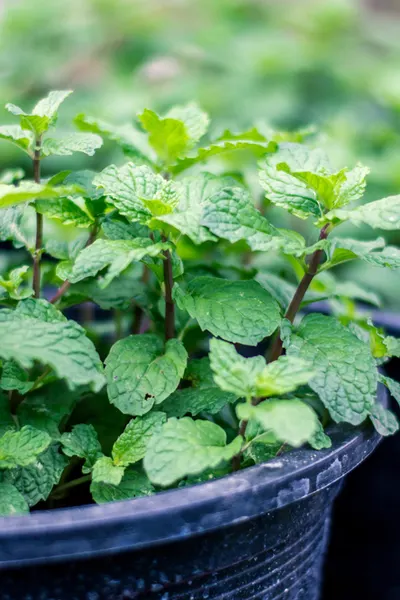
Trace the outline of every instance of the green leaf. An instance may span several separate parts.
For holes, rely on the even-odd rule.
[[[9,470],[4,473],[4,482],[14,485],[24,497],[29,506],[35,506],[39,501],[47,499],[53,488],[59,481],[62,473],[67,463],[67,459],[58,452],[57,448],[53,445],[40,455],[34,463],[28,466]]]
[[[32,288],[26,287],[21,290],[19,288],[29,270],[29,266],[23,266],[12,270],[9,274],[8,279],[6,279],[0,276],[0,287],[3,287],[8,293],[10,297],[15,300],[21,300],[27,298],[33,294]]]
[[[0,483],[0,516],[9,516],[17,514],[25,514],[29,512],[29,508],[27,503],[25,499],[15,486],[7,483]]]
[[[256,406],[249,403],[243,403],[238,405],[236,409],[239,419],[244,420],[254,419],[261,424],[264,429],[273,433],[277,440],[295,447],[301,446],[304,443],[312,439],[318,428],[318,418],[314,411],[306,404],[298,399],[271,399],[260,403]]]
[[[312,436],[308,441],[311,447],[316,450],[327,449],[332,446],[332,442],[329,436],[325,434],[322,424],[318,420],[318,426],[316,430]]]
[[[396,338],[392,336],[388,336],[384,338],[384,343],[387,349],[388,355],[391,356],[400,357],[400,338]]]
[[[31,153],[34,140],[33,135],[20,127],[19,125],[6,125],[4,126],[0,126],[0,138],[13,143],[23,150],[29,154]],[[12,183],[12,181],[9,182],[5,181],[0,183]]]
[[[156,485],[168,486],[188,475],[196,475],[207,469],[217,467],[222,461],[227,461],[240,452],[241,446],[243,441],[241,436],[236,437],[230,444],[226,445],[226,433],[221,427],[209,421],[193,420],[187,416],[181,419],[171,418],[161,428],[157,434],[153,436],[148,446],[144,461],[144,468],[151,482]]]
[[[114,443],[112,451],[112,457],[115,465],[125,467],[142,459],[145,455],[147,446],[151,438],[166,420],[166,416],[164,412],[155,411],[147,414],[142,417],[137,417],[129,422],[124,431]]]
[[[155,243],[149,238],[138,238],[133,240],[111,240],[99,239],[89,246],[83,249],[78,255],[72,269],[69,279],[71,283],[76,283],[86,278],[95,276],[98,272],[108,267],[107,273],[99,284],[101,288],[107,287],[111,281],[127,268],[134,261],[140,261],[146,256],[154,257],[160,255],[163,251],[172,248],[168,242],[161,242]]]
[[[43,452],[51,444],[51,438],[47,433],[33,428],[29,426],[24,426],[18,431],[6,431],[0,439],[0,468],[9,469],[19,466],[26,466],[34,462],[37,456]]]
[[[384,198],[380,200],[368,203],[349,211],[341,209],[333,210],[327,213],[318,223],[323,224],[331,222],[336,225],[348,220],[356,224],[366,224],[372,227],[387,230],[396,230],[400,228],[400,195],[397,195]]]
[[[377,372],[374,359],[368,345],[359,340],[356,336],[334,318],[317,314],[313,314],[305,317],[297,328],[293,328],[286,322],[282,325],[281,333],[287,355],[302,358],[310,362],[317,372],[316,376],[311,379],[308,385],[318,394],[324,405],[329,411],[334,421],[338,422],[345,421],[357,426],[366,418],[375,402],[377,383]]]
[[[167,118],[179,120],[183,122],[186,128],[191,144],[196,143],[207,131],[209,124],[209,118],[207,114],[201,110],[197,104],[192,102],[186,105],[173,107],[166,115]]]
[[[94,155],[96,150],[101,147],[103,142],[100,136],[88,133],[73,133],[57,139],[53,138],[46,138],[43,143],[41,150],[42,156],[46,157],[51,155],[64,156],[71,155],[75,152],[81,152],[90,156]]]
[[[5,208],[14,205],[31,201],[37,199],[53,199],[75,194],[80,190],[75,186],[60,186],[54,187],[47,184],[39,184],[28,181],[22,181],[18,186],[2,184],[0,184],[0,208]]]
[[[390,393],[393,397],[398,403],[400,406],[400,383],[388,377],[383,375],[379,375],[379,381],[383,383],[388,389]]]
[[[301,235],[276,228],[254,207],[249,193],[246,189],[238,187],[222,189],[209,198],[205,206],[201,223],[217,236],[228,240],[233,243],[244,239],[253,251],[283,250],[287,254],[302,254],[305,247],[305,242]]]
[[[169,340],[165,345],[159,337],[153,334],[144,334],[127,337],[117,342],[112,348],[106,360],[106,374],[108,385],[108,393],[111,404],[116,405],[123,414],[142,415],[150,411],[154,404],[159,404],[175,391],[185,371],[187,360],[187,353],[182,343],[175,339]]]
[[[66,198],[58,198],[60,199],[46,200],[37,200],[35,206],[38,213],[42,214],[51,219],[54,219],[59,221],[65,225],[73,225],[79,228],[88,228],[93,226],[94,218],[89,212],[84,201],[80,202],[77,200]]]
[[[116,126],[102,120],[87,116],[83,114],[79,114],[74,120],[75,123],[80,130],[98,134],[104,138],[116,143],[120,146],[123,152],[137,162],[138,159],[147,163],[154,163],[156,159],[156,155],[150,146],[147,139],[147,135],[141,132],[130,124],[125,124],[120,126]]]
[[[156,491],[145,474],[137,469],[130,468],[126,470],[122,479],[118,486],[101,482],[92,482],[90,488],[94,501],[99,504],[113,501],[126,500],[137,497],[152,495]]]
[[[12,169],[7,169],[1,172],[0,175],[0,183],[8,184],[12,184],[15,183],[24,178],[25,173],[23,169],[19,168],[16,168]],[[1,132],[1,128],[0,126],[0,130]]]
[[[374,266],[395,269],[400,268],[400,252],[399,248],[392,246],[385,246],[385,241],[382,237],[372,241],[362,241],[346,238],[330,238],[320,245],[327,254],[328,260],[322,265],[321,269],[324,270],[351,260],[358,258]],[[311,250],[312,249],[308,249],[308,254]]]
[[[6,109],[13,114],[20,117],[20,124],[23,129],[31,130],[38,137],[48,130],[48,128],[54,124],[57,118],[58,109],[61,104],[73,91],[51,91],[48,96],[42,99],[36,104],[31,113],[26,113],[18,107],[12,104],[7,104]]]
[[[140,237],[147,238],[149,237],[150,231],[147,226],[137,223],[139,222],[128,223],[123,217],[115,218],[111,217],[104,219],[101,226],[105,236],[111,240],[132,240]]]
[[[67,321],[59,311],[45,301],[26,300],[19,303],[18,307],[13,311],[6,309],[0,310],[0,337],[2,341],[0,348],[0,355],[6,360],[15,360],[22,368],[31,368],[36,360],[48,366],[54,370],[59,378],[65,378],[70,389],[82,385],[89,384],[95,391],[99,391],[104,385],[104,377],[102,373],[102,364],[93,344],[86,336],[83,328],[73,321]],[[36,311],[32,313],[29,307],[36,306]]]
[[[28,248],[30,244],[26,238],[21,228],[21,224],[23,213],[23,207],[19,206],[16,206],[0,210],[0,241],[12,240],[18,244]]]
[[[11,360],[12,361],[6,361],[3,365],[0,382],[0,387],[4,390],[8,391],[15,390],[22,395],[24,395],[33,387],[33,382],[29,381],[28,374],[25,370],[18,365],[15,361]]]
[[[71,432],[64,433],[61,437],[62,450],[68,457],[77,456],[86,460],[82,469],[82,473],[89,473],[98,459],[103,455],[101,446],[98,439],[97,433],[93,426],[89,424],[79,424],[74,426]]]
[[[399,424],[397,418],[394,413],[377,403],[371,408],[370,418],[376,430],[379,434],[383,436],[387,436],[392,435],[397,432],[399,428]]]
[[[263,370],[257,375],[255,383],[257,396],[268,397],[266,396],[281,395],[292,392],[300,386],[307,384],[312,377],[316,375],[316,372],[308,361],[292,356],[282,356],[273,362],[265,366]]]
[[[275,331],[279,324],[281,319],[278,305],[271,295],[255,281],[231,281],[212,277],[202,276],[192,280],[185,291],[176,284],[173,289],[174,298],[180,308],[187,311],[192,318],[196,319],[201,329],[210,331],[213,335],[221,337],[226,340],[251,345],[255,345]]]
[[[110,457],[103,456],[98,459],[94,465],[92,475],[92,481],[95,483],[102,483],[109,484],[114,486],[118,486],[121,482],[124,474],[124,467],[118,466],[115,465]]]
[[[94,185],[102,189],[104,193],[112,204],[116,207],[119,213],[127,217],[129,221],[138,221],[145,224],[152,216],[151,212],[145,205],[143,200],[153,200],[162,189],[165,183],[162,177],[156,174],[147,166],[136,166],[132,163],[128,163],[119,168],[114,165],[109,166],[96,176],[93,181]]]

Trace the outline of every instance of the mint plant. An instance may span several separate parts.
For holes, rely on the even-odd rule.
[[[82,114],[74,120],[81,132],[53,135],[59,108],[71,92],[52,92],[29,112],[8,104],[19,124],[0,127],[0,138],[15,144],[32,159],[33,182],[18,172],[4,172],[0,186],[0,238],[20,250],[20,258],[0,274],[0,358],[0,515],[75,503],[88,491],[96,503],[125,499],[204,481],[264,461],[305,443],[317,450],[331,447],[330,422],[358,425],[369,418],[379,433],[387,436],[399,429],[395,415],[377,402],[377,384],[382,381],[400,403],[400,386],[377,369],[389,356],[399,356],[400,342],[376,328],[356,301],[379,305],[379,297],[354,283],[338,280],[331,272],[339,264],[358,259],[380,267],[399,268],[400,251],[383,240],[361,241],[336,235],[337,227],[347,222],[388,230],[400,227],[400,195],[356,206],[363,195],[369,170],[361,165],[334,170],[324,152],[303,144],[300,133],[270,132],[270,139],[255,128],[241,133],[225,131],[217,139],[206,138],[210,118],[194,104],[176,107],[163,116],[147,109],[139,115],[136,125],[116,126]],[[103,141],[118,145],[128,159],[124,164],[107,166],[101,171],[64,171],[43,179],[41,164],[49,155],[64,156],[80,151],[91,156]],[[307,219],[316,232],[310,242],[297,231],[274,226],[265,215],[268,202],[299,219]],[[67,318],[76,315],[76,307],[87,302],[107,312],[107,321]],[[332,316],[315,313],[303,316],[303,308],[322,298],[331,302]],[[262,201],[255,201],[257,187],[245,176],[258,164]],[[267,353],[245,358],[244,348],[264,343]],[[231,167],[233,155],[244,165],[242,174]]]

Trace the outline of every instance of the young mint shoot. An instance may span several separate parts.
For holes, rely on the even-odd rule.
[[[369,169],[362,165],[335,170],[325,153],[300,141],[303,135],[270,131],[270,138],[256,128],[237,133],[228,130],[214,138],[209,133],[209,117],[194,103],[174,107],[163,115],[145,108],[131,125],[115,125],[81,113],[74,121],[80,132],[57,132],[57,116],[71,91],[56,91],[39,101],[30,113],[8,103],[16,124],[0,127],[0,138],[17,146],[31,158],[33,178],[28,180],[20,170],[9,170],[0,175],[0,240],[12,242],[21,259],[0,272],[0,516],[25,513],[42,501],[49,507],[73,503],[76,490],[85,485],[96,503],[127,499],[222,476],[306,444],[319,451],[332,445],[327,428],[332,422],[358,425],[369,419],[382,436],[398,431],[396,416],[377,402],[377,382],[385,384],[400,403],[399,384],[377,371],[388,357],[400,355],[400,342],[373,325],[367,312],[358,310],[357,301],[379,306],[379,296],[353,282],[340,280],[333,269],[347,261],[360,260],[381,268],[400,268],[400,250],[387,245],[382,236],[365,242],[335,234],[342,223],[361,224],[381,230],[400,229],[400,195],[362,204]],[[104,140],[119,147],[127,158],[119,164],[106,165],[98,172],[65,170],[59,157],[60,172],[48,177],[41,164],[48,156],[61,157],[79,152],[92,156]],[[307,220],[308,236],[269,222],[268,204],[295,219]],[[70,319],[83,302],[107,312],[106,321]],[[304,316],[303,309],[322,299],[331,303],[331,316],[314,313]],[[263,344],[265,351],[247,358],[243,348]],[[250,177],[258,171],[258,192]],[[238,156],[243,163],[242,173],[237,170]],[[284,268],[273,270],[274,259]]]

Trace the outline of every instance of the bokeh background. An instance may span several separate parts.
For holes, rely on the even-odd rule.
[[[75,93],[62,108],[61,125],[69,126],[76,113],[82,112],[120,124],[133,121],[137,112],[146,107],[162,111],[174,104],[195,100],[212,115],[211,137],[227,127],[239,130],[256,124],[289,130],[314,126],[319,144],[325,146],[339,167],[360,161],[371,167],[366,201],[400,193],[400,0],[201,0],[33,0],[0,0],[0,120],[6,124],[13,117],[1,108],[8,100],[27,108],[51,89],[74,89]],[[396,309],[399,280],[393,274],[358,264],[346,266],[346,275],[382,293],[386,307]],[[47,173],[64,168],[103,168],[108,162],[122,160],[113,144],[107,144],[94,158],[70,157],[46,160]],[[3,141],[0,146],[0,170],[21,165],[30,176],[30,166],[19,152]],[[361,229],[352,234],[367,240],[370,233]],[[392,244],[400,242],[394,234],[385,235]]]

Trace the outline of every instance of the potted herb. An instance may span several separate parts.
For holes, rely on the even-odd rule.
[[[385,407],[384,383],[398,397],[397,384],[377,370],[385,358],[399,353],[398,341],[375,328],[368,318],[354,311],[353,298],[374,302],[376,298],[351,282],[336,281],[330,272],[337,264],[357,258],[384,267],[399,267],[399,250],[385,246],[384,240],[360,241],[336,236],[336,228],[348,221],[386,229],[399,228],[400,197],[387,198],[358,207],[350,206],[363,195],[368,168],[358,165],[352,169],[333,170],[323,152],[292,141],[290,134],[274,133],[268,141],[256,128],[238,135],[227,130],[216,140],[200,145],[199,140],[207,132],[208,117],[195,105],[173,108],[163,117],[148,109],[138,116],[141,127],[120,128],[79,114],[76,121],[82,132],[55,136],[52,131],[60,104],[70,92],[52,92],[29,113],[8,104],[18,124],[0,128],[0,136],[19,146],[32,160],[34,179],[0,184],[0,234],[21,250],[21,262],[1,277],[0,344],[1,367],[0,458],[0,554],[3,598],[124,598],[305,598],[317,598],[330,509],[343,477],[372,451],[381,437],[399,429],[395,416]],[[206,170],[205,162],[237,153],[259,159],[259,179],[269,202],[316,225],[315,240],[310,244],[298,232],[273,226],[256,205],[243,176],[219,167],[218,175]],[[46,180],[43,166],[47,157],[82,152],[92,155],[104,138],[119,144],[130,159],[121,166],[108,166],[100,173],[62,171]],[[72,307],[88,300],[113,314],[113,341],[109,322],[80,324],[64,316]],[[322,297],[336,299],[336,316],[313,314],[301,317],[301,307]],[[244,350],[268,339],[271,343],[266,356],[244,357]],[[271,266],[271,256],[281,266],[279,274]]]

